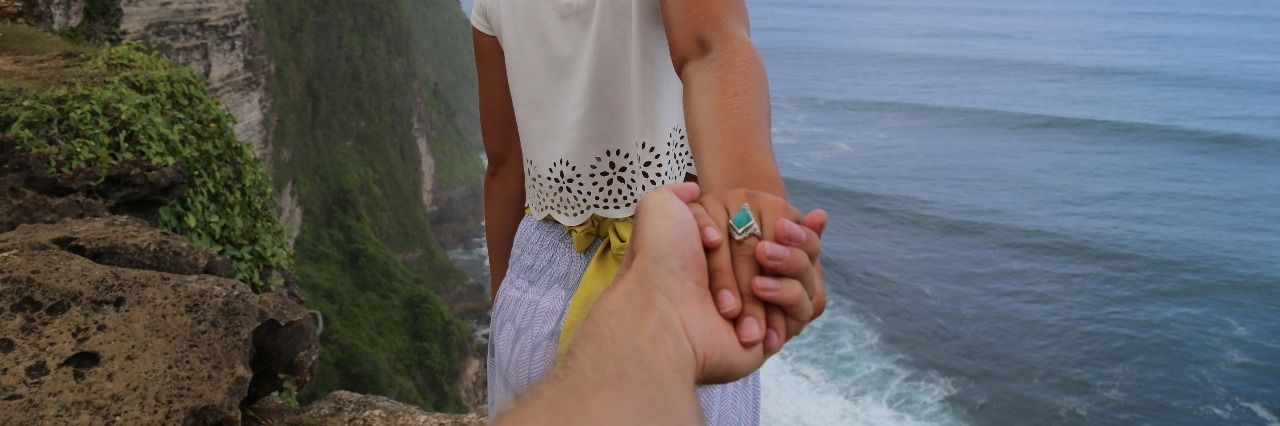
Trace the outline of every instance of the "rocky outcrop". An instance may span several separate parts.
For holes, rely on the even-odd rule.
[[[0,0],[0,22],[15,22],[39,27],[46,30],[63,31],[80,25],[84,17],[85,0]]]
[[[272,425],[279,424],[317,426],[468,426],[485,424],[486,418],[480,414],[455,414],[429,413],[384,397],[364,395],[343,391],[339,391],[330,394],[321,400],[300,409],[293,409],[275,399],[267,398],[252,408],[250,424]]]
[[[28,252],[65,251],[100,265],[163,272],[184,275],[197,275],[204,274],[227,278],[233,274],[231,263],[227,258],[217,255],[208,249],[190,243],[174,234],[157,231],[141,220],[122,216],[76,220],[67,219],[55,224],[22,226],[11,232],[0,234],[0,252],[22,251]]]
[[[234,424],[241,420],[240,407],[250,405],[276,388],[268,386],[282,374],[306,379],[319,350],[312,320],[302,308],[281,295],[255,295],[242,283],[217,276],[231,273],[225,260],[172,234],[156,230],[137,219],[121,217],[64,220],[56,224],[25,225],[0,236],[0,360],[0,410],[9,424]]]
[[[483,414],[487,412],[487,343],[478,345],[461,360],[460,374],[455,386],[463,403],[475,412]]]
[[[19,155],[13,142],[0,134],[0,201],[0,232],[7,232],[24,223],[54,223],[65,218],[84,218],[123,214],[149,219],[153,218],[157,209],[181,196],[186,188],[186,169],[180,164],[162,166],[138,160],[123,161],[110,169],[104,178],[97,170],[83,169],[64,175],[54,175],[46,171],[48,160],[38,155]]]
[[[419,153],[420,165],[419,176],[421,191],[420,197],[424,206],[428,212],[435,212],[439,207],[433,201],[435,190],[435,162],[429,146],[430,138],[435,136],[437,130],[424,125],[419,114],[414,116],[412,130]]]
[[[430,213],[430,220],[433,233],[443,246],[449,248],[456,248],[463,247],[482,234],[481,222],[483,218],[483,182],[477,182],[472,184],[465,184],[446,191],[436,191],[433,201],[437,209]]]
[[[266,76],[271,67],[262,43],[247,9],[250,0],[209,1],[205,0],[122,0],[121,5],[123,12],[120,31],[125,38],[144,40],[164,50],[169,58],[180,64],[194,69],[208,80],[208,91],[222,102],[236,119],[234,129],[238,138],[253,145],[256,156],[269,165],[271,152],[266,140],[268,130],[265,115],[269,101],[265,91]]]

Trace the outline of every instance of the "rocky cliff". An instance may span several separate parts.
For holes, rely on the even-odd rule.
[[[280,388],[281,376],[309,379],[320,347],[313,318],[295,301],[281,294],[256,295],[244,283],[228,279],[232,272],[230,260],[174,234],[155,229],[143,219],[155,217],[155,209],[183,195],[186,172],[182,165],[163,166],[142,162],[121,163],[102,180],[69,178],[45,173],[45,162],[16,150],[12,139],[0,134],[0,258],[0,396],[3,424],[235,424],[241,420],[240,410]]]
[[[270,100],[266,92],[266,82],[271,60],[264,51],[262,37],[248,11],[250,0],[208,1],[204,0],[121,0],[112,4],[115,32],[122,38],[144,41],[162,50],[175,62],[193,69],[207,80],[207,88],[235,118],[234,130],[239,140],[252,144],[255,155],[269,166],[273,152],[266,138],[270,131],[266,117]],[[16,22],[55,32],[66,32],[84,24],[86,20],[86,0],[0,0],[0,22]],[[292,199],[284,195],[281,205],[285,216],[295,217],[301,215]],[[291,221],[296,232],[300,217]]]
[[[439,294],[477,314],[483,314],[484,287],[470,282],[445,257],[439,240],[462,241],[475,233],[479,218],[479,160],[475,148],[474,76],[470,76],[466,24],[455,2],[445,0],[331,3],[318,4],[283,0],[233,1],[63,0],[0,0],[0,21],[29,23],[71,35],[94,20],[83,17],[105,9],[118,20],[118,36],[145,41],[209,79],[208,86],[238,120],[234,129],[239,138],[252,144],[256,154],[270,162],[285,221],[298,239],[298,271],[306,285],[310,307],[324,312],[333,324],[322,338],[326,346],[312,391],[344,388],[388,395],[420,406],[455,411],[483,401],[482,351],[471,349],[470,334],[441,304]],[[114,196],[77,198],[77,190],[57,192],[58,197],[34,199],[73,217],[96,217],[145,211],[160,201],[129,192],[126,184]],[[39,208],[10,210],[16,217],[8,229],[19,223],[52,223],[62,217]],[[165,178],[162,171],[117,174],[123,182]],[[332,49],[332,42],[345,43],[348,48]],[[29,192],[11,192],[30,199]]]
[[[229,260],[171,233],[159,231],[138,217],[154,217],[154,207],[182,195],[183,167],[133,163],[115,168],[102,184],[45,176],[42,164],[15,150],[11,140],[0,134],[0,194],[5,194],[0,210],[0,365],[0,424],[133,424],[480,425],[486,420],[480,415],[433,414],[384,398],[339,391],[307,407],[294,408],[269,395],[279,389],[285,376],[299,386],[310,380],[319,351],[317,321],[297,303],[292,287],[278,293],[256,295],[243,283],[225,278],[232,272]],[[134,216],[110,213],[122,206]]]
[[[84,18],[85,0],[0,0],[0,21],[7,22],[15,22],[39,27],[46,30],[63,31],[81,25]]]
[[[255,154],[266,163],[270,165],[272,151],[266,141],[269,131],[265,117],[269,106],[265,85],[270,62],[262,47],[261,35],[257,31],[248,11],[250,0],[123,0],[119,3],[123,13],[120,25],[121,36],[129,39],[142,40],[160,48],[174,61],[194,69],[208,81],[208,89],[229,111],[236,119],[234,130],[239,139],[253,145]]]

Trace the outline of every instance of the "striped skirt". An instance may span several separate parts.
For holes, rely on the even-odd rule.
[[[537,220],[525,215],[516,233],[507,275],[501,285],[492,310],[487,370],[488,378],[488,405],[490,418],[497,418],[518,395],[549,372],[556,358],[558,340],[570,302],[582,275],[601,240],[597,240],[589,250],[578,253],[564,227],[554,221]],[[760,381],[758,372],[739,381],[722,385],[699,386],[697,392],[707,425],[755,425],[759,423]]]

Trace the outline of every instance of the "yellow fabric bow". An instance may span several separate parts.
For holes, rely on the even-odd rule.
[[[563,357],[572,339],[594,303],[601,293],[607,289],[618,273],[626,254],[633,227],[633,219],[629,217],[613,219],[594,215],[582,224],[564,227],[570,235],[578,252],[585,252],[598,237],[605,238],[591,260],[573,296],[559,340],[557,359]]]

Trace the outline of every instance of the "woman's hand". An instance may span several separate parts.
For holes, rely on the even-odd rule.
[[[802,332],[806,325],[823,313],[826,303],[825,290],[819,258],[821,232],[825,229],[827,218],[824,210],[813,210],[798,224],[785,219],[778,219],[776,226],[776,241],[761,241],[756,247],[756,259],[763,268],[773,272],[774,276],[760,275],[751,280],[752,295],[766,302],[766,336],[764,340],[764,352],[770,356],[779,351],[786,342]],[[803,300],[802,304],[781,304],[776,300]]]
[[[776,352],[788,340],[798,334],[811,319],[821,314],[825,307],[825,293],[821,284],[822,275],[818,257],[820,246],[820,234],[826,223],[826,213],[818,209],[804,216],[783,199],[762,191],[736,189],[704,193],[699,202],[702,211],[695,211],[707,256],[712,295],[718,311],[727,319],[734,319],[739,340],[745,347],[764,342],[767,353]],[[779,288],[794,288],[794,286],[775,286],[781,280],[799,281],[813,303],[808,312],[765,305],[754,292],[769,292]],[[762,230],[762,239],[752,235],[740,240],[728,237],[731,217],[739,212],[744,203],[748,205],[757,225]]]

